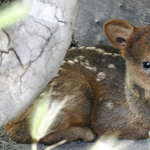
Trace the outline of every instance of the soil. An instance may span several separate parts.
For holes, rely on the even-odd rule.
[[[0,150],[29,150],[31,149],[31,145],[29,144],[19,144],[11,140],[7,135],[4,129],[2,128],[0,128]],[[115,144],[114,146],[116,146],[120,144],[125,142],[129,143],[129,146],[127,147],[124,146],[120,147],[120,150],[148,150],[148,140],[135,140],[137,141],[131,140],[118,140]],[[53,149],[54,150],[90,150],[91,148],[94,144],[94,142],[92,142],[86,143],[80,140],[64,144]],[[42,144],[38,144],[38,150],[43,150],[48,146],[46,146]],[[117,147],[113,149],[111,150],[118,150]]]

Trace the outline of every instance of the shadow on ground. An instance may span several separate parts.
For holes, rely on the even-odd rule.
[[[29,150],[31,149],[31,145],[29,144],[19,144],[11,140],[7,135],[4,129],[2,128],[0,128],[0,150]],[[94,143],[87,143],[80,141],[76,141],[74,142],[65,144],[53,149],[54,150],[90,150]],[[148,150],[148,144],[147,140],[139,140],[135,141],[131,140],[125,140],[131,144],[126,148],[123,147],[119,150]],[[38,145],[38,150],[43,150],[47,147],[45,145],[41,144]],[[116,145],[121,143],[122,142],[126,141],[124,140],[119,140],[116,144]],[[112,149],[115,150],[117,149]]]

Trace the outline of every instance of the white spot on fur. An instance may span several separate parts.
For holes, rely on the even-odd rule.
[[[85,64],[86,66],[90,66],[89,62],[90,61],[86,59]]]
[[[99,72],[97,75],[96,81],[101,81],[105,79],[106,78],[106,74],[103,72]]]
[[[69,49],[69,51],[77,49],[76,47],[73,47]]]
[[[100,53],[104,53],[105,51],[103,49],[97,48],[96,51]]]
[[[107,67],[111,69],[115,68],[114,64],[109,64]]]
[[[112,55],[112,53],[104,52],[104,53],[101,54],[105,55]]]
[[[114,53],[113,56],[113,57],[120,56],[122,55]]]
[[[74,61],[70,60],[66,61],[70,64],[74,64]]]
[[[73,61],[76,63],[80,61],[79,60],[75,58]]]
[[[59,69],[60,70],[64,70],[61,66]]]
[[[83,55],[76,57],[79,58],[81,60],[83,60],[85,58]]]
[[[96,67],[86,66],[85,67],[85,68],[93,71],[97,71],[97,68]]]
[[[81,62],[79,63],[83,66],[85,66],[83,62]]]
[[[145,98],[148,100],[150,100],[150,95],[149,91],[146,91],[145,89]],[[137,92],[137,94],[139,98],[139,94]]]
[[[80,62],[80,64],[86,68],[86,69],[94,71],[97,71],[97,68],[95,66],[91,66],[89,62],[90,61],[86,59],[85,62]]]
[[[52,83],[51,81],[51,86],[57,85],[56,84],[56,82],[54,80]]]
[[[61,65],[62,65],[67,62],[65,61],[63,61]]]
[[[86,46],[83,46],[79,47],[79,49],[84,49],[85,47]]]
[[[101,81],[98,77],[96,80],[97,81]]]
[[[95,50],[97,48],[95,47],[86,47],[86,51],[87,49],[90,50]]]
[[[59,76],[58,72],[55,76],[56,77],[58,77]]]
[[[106,105],[107,108],[112,109],[113,107],[113,103],[112,102],[108,102]]]

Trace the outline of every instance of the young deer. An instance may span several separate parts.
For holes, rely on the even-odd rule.
[[[96,135],[100,136],[104,134],[110,135],[116,133],[117,133],[119,138],[130,139],[143,139],[148,138],[148,132],[150,129],[150,57],[150,26],[138,28],[123,20],[110,20],[104,24],[104,31],[108,39],[117,49],[110,46],[102,46],[73,48],[68,51],[58,73],[42,92],[48,93],[52,87],[53,91],[51,97],[63,100],[66,95],[69,95],[66,105],[62,110],[53,126],[52,131],[48,133],[45,137],[40,140],[40,143],[48,144],[48,145],[61,141],[59,140],[67,139],[67,143],[78,139],[81,139],[86,142],[94,139]],[[28,126],[28,120],[31,115],[34,104],[38,102],[38,97],[28,108],[15,119],[4,126],[5,129],[9,136],[15,141],[21,143],[31,143],[31,139]]]

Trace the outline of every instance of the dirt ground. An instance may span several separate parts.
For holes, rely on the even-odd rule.
[[[27,144],[19,144],[11,140],[7,135],[3,128],[0,128],[0,150],[29,150],[31,149],[31,145]],[[126,142],[130,145],[127,147],[122,146],[119,150],[148,150],[148,140],[140,140],[136,141],[130,140],[118,140],[120,141],[116,142],[114,146],[117,148],[113,148],[112,150],[118,150],[117,147],[116,146],[124,142]],[[86,143],[82,141],[76,141],[74,142],[65,144],[53,149],[54,150],[90,150],[94,143]],[[43,150],[48,146],[42,145],[44,144],[39,144],[38,146],[38,150]]]

